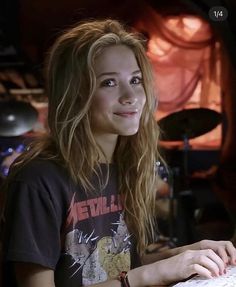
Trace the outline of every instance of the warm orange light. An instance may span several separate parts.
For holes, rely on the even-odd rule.
[[[163,56],[170,50],[172,45],[166,41],[157,36],[153,36],[149,41],[148,46],[148,52],[154,55],[159,56]]]

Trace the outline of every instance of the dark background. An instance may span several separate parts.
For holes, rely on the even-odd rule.
[[[122,21],[131,26],[143,15],[145,8],[149,5],[161,14],[166,15],[190,14],[199,15],[208,21],[212,27],[215,34],[222,42],[233,66],[236,71],[236,0],[230,0],[141,0],[123,0],[118,1],[100,0],[1,0],[0,5],[0,66],[7,62],[19,63],[23,61],[32,66],[34,70],[40,72],[48,49],[62,30],[82,20],[90,18],[114,18]],[[236,220],[236,206],[235,207],[235,216],[232,217],[231,210],[226,210],[222,200],[213,194],[210,180],[199,179],[192,180],[189,187],[193,190],[194,196],[181,197],[180,202],[184,207],[181,212],[184,212],[176,220],[179,228],[182,223],[178,221],[187,218],[186,225],[177,229],[177,236],[182,243],[208,237],[214,239],[228,238],[232,235]],[[218,180],[222,175],[222,170],[228,169],[232,178],[236,178],[236,167],[235,163],[236,153],[231,147],[236,145],[235,135],[226,161],[222,161],[221,150],[213,151],[189,152],[189,166],[191,171],[206,169],[213,164],[219,165]],[[181,152],[168,153],[172,167],[176,172],[175,177],[175,190],[183,191],[178,178],[179,174],[178,168],[184,156]],[[226,21],[222,22],[210,21],[208,13],[212,6],[223,6],[227,8],[229,15]],[[190,226],[193,222],[193,209],[200,211],[198,221],[194,229]],[[232,110],[236,110],[236,95],[234,91],[231,98]],[[233,183],[231,193],[236,205],[236,184]],[[223,127],[223,143],[227,133],[227,117]],[[227,190],[226,184],[223,180],[220,188]],[[230,115],[232,121],[236,123],[235,113]],[[187,234],[184,238],[183,233]]]
[[[146,5],[150,5],[160,13],[176,15],[182,13],[198,14],[210,22],[217,34],[222,37],[236,67],[236,56],[234,52],[236,49],[236,1],[232,0],[158,0],[126,0],[120,1],[98,0],[49,0],[2,0],[0,5],[0,29],[6,41],[13,43],[23,50],[33,61],[38,61],[42,60],[43,55],[47,49],[61,30],[81,20],[89,18],[103,18],[110,17],[119,19],[131,25],[139,19],[145,9]],[[223,22],[215,22],[210,20],[208,14],[210,8],[215,6],[223,6],[227,8],[229,13],[228,19]]]

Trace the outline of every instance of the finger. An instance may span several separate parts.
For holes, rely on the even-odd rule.
[[[194,263],[196,264],[192,264],[190,267],[192,274],[196,274],[195,273],[201,276],[205,277],[209,279],[212,279],[214,277],[211,272],[211,271],[208,270],[208,269],[201,265]]]
[[[226,252],[226,250],[224,246],[220,246],[220,248],[219,246],[216,252],[217,252],[217,253],[221,258],[225,264],[226,266],[229,262],[229,259],[228,252]]]
[[[207,250],[203,250],[202,254],[203,256],[204,257],[200,259],[203,260],[205,255],[209,260],[205,260],[204,262],[205,262],[209,265],[203,265],[205,266],[209,268],[210,268],[211,271],[213,271],[213,273],[217,275],[221,275],[223,274],[225,269],[225,265],[223,261],[220,256],[213,251],[214,250],[208,249]]]
[[[196,262],[194,262],[209,270],[213,276],[217,276],[222,275],[222,272],[219,266],[218,260],[215,258],[211,258],[205,255],[200,255]]]
[[[236,250],[232,243],[233,242],[227,241],[226,244],[226,249],[228,254],[230,258],[230,263],[235,265],[236,263]]]

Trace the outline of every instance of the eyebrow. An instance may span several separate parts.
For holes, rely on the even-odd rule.
[[[117,75],[120,73],[114,72],[105,72],[100,74],[96,77],[99,78],[103,76],[106,76]],[[137,70],[131,73],[133,75],[142,73],[141,70]]]

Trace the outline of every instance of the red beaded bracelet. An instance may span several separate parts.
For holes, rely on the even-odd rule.
[[[128,280],[128,276],[126,271],[122,271],[122,273],[121,271],[118,277],[118,279],[121,283],[121,287],[130,287],[129,281]]]

